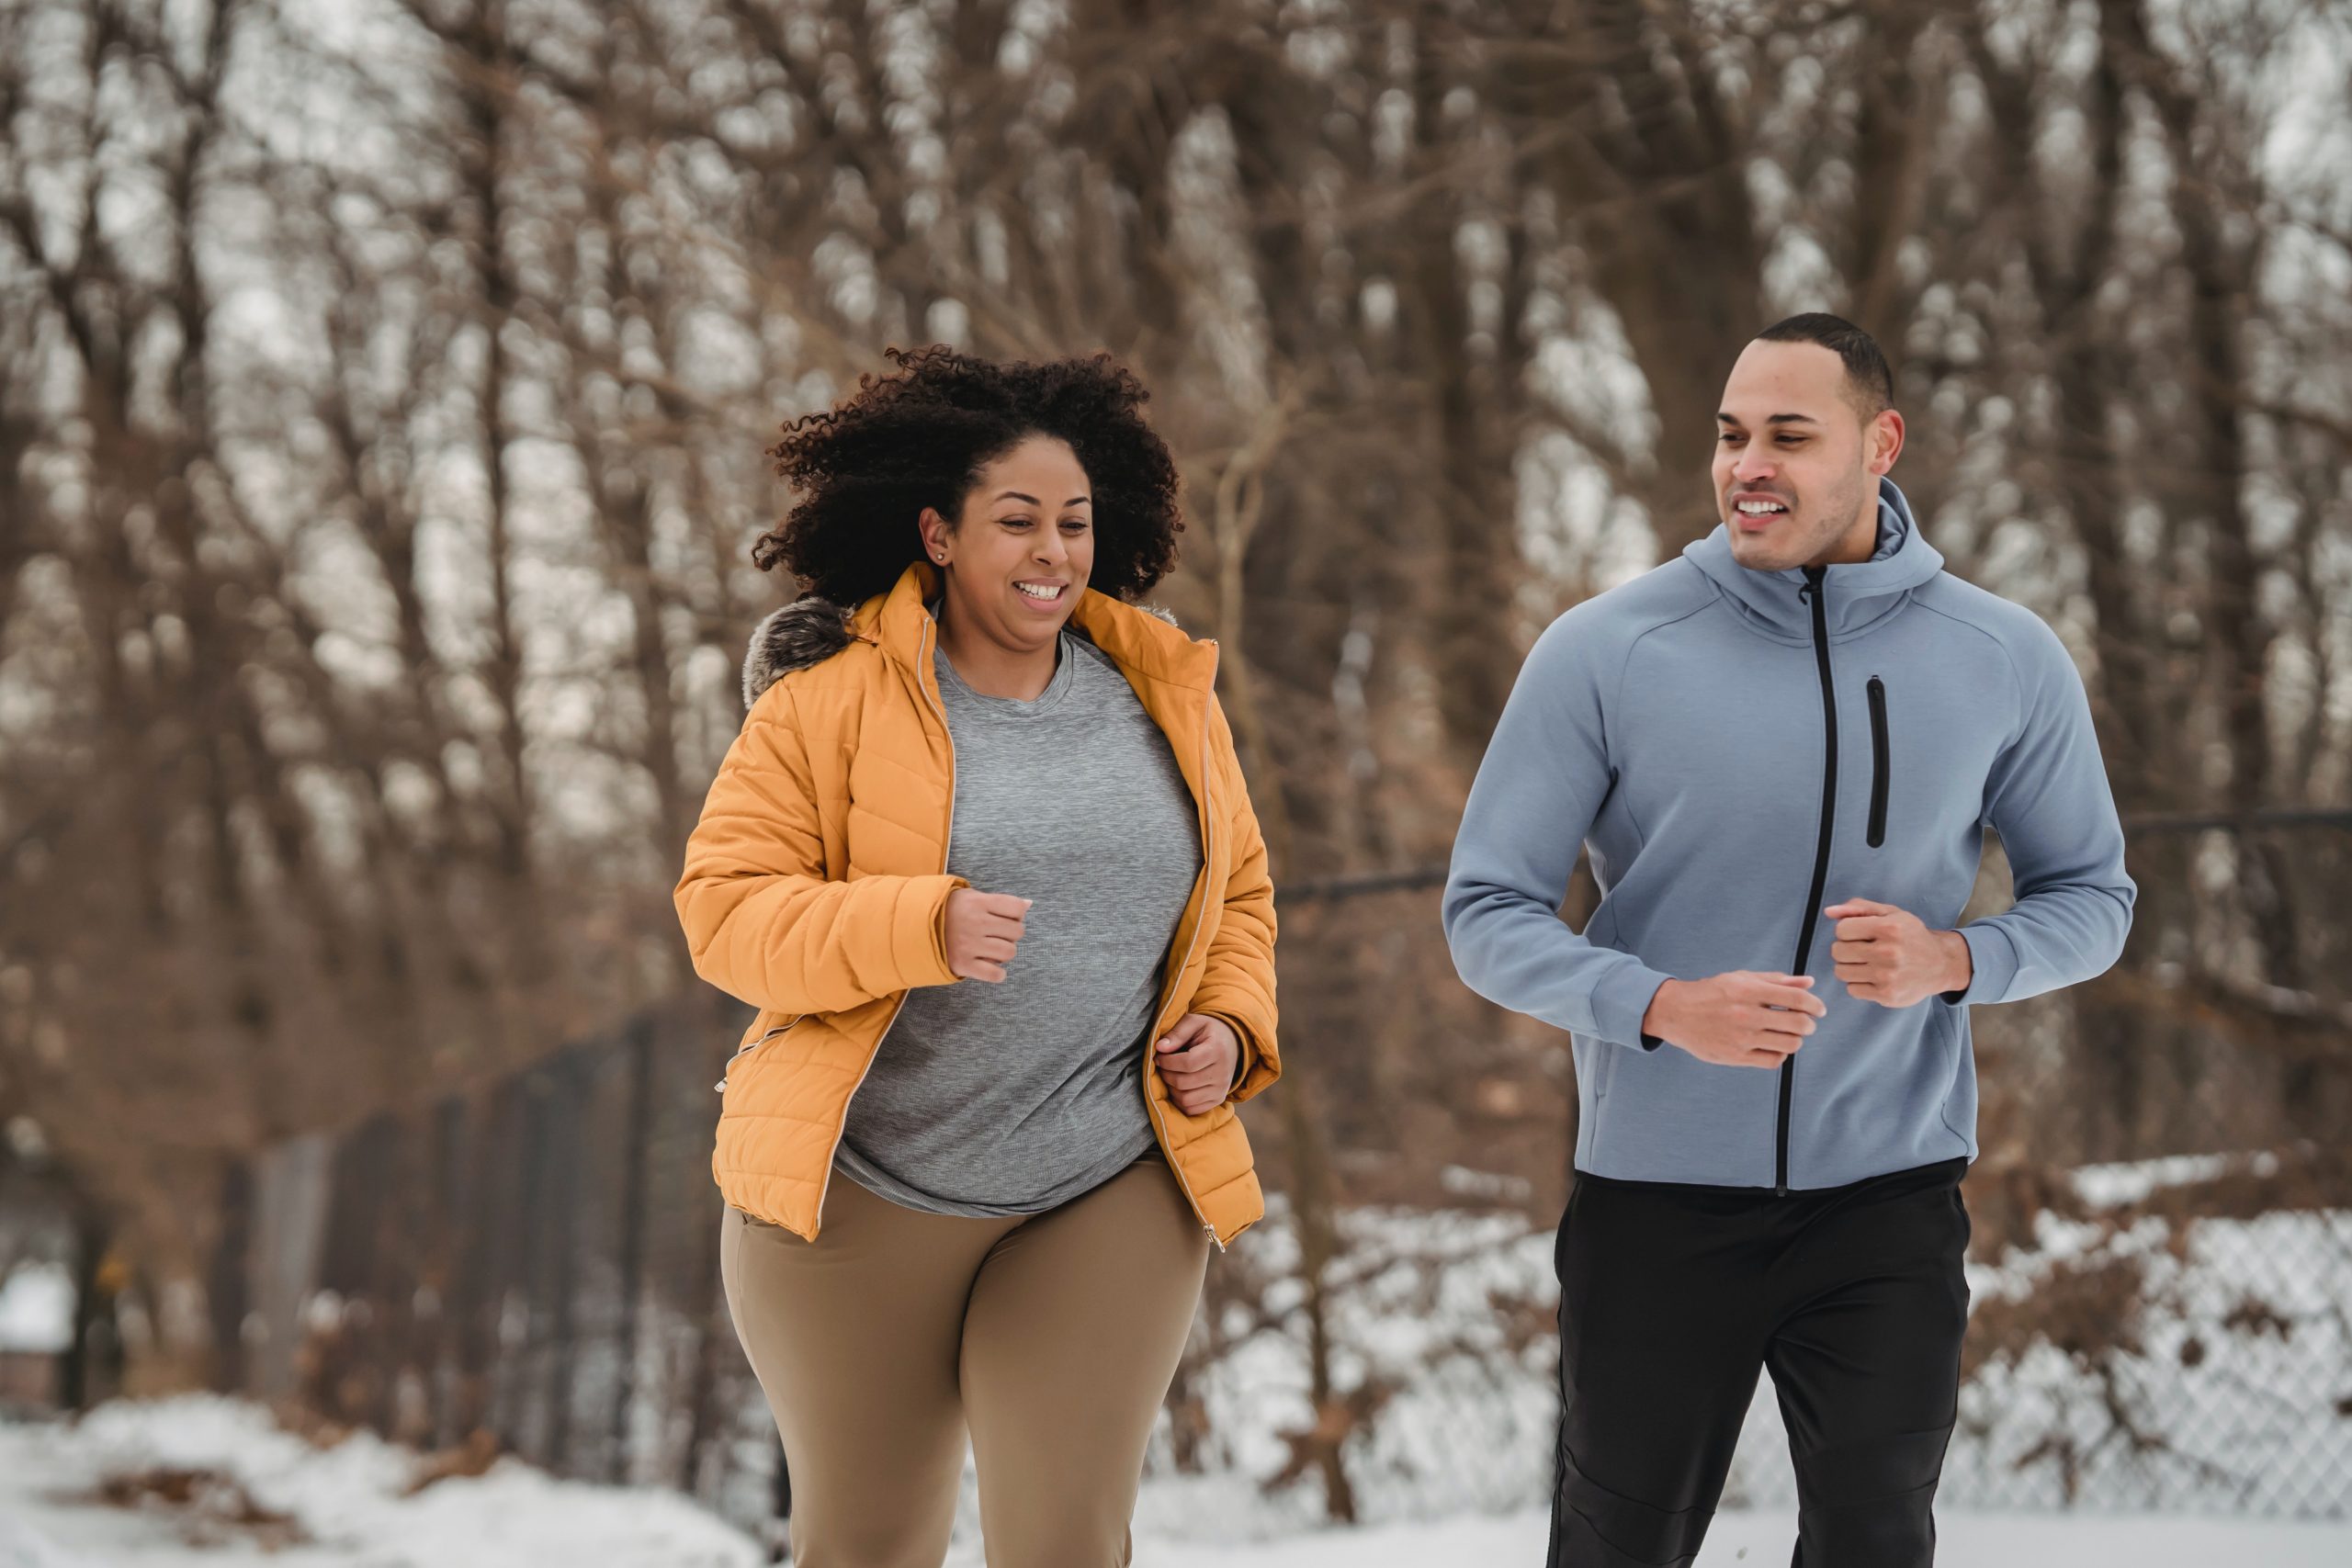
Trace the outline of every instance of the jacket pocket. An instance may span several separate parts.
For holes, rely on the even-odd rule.
[[[1872,746],[1873,771],[1866,843],[1872,848],[1883,846],[1891,773],[1890,748],[1885,688],[1883,679],[1873,674],[1868,682],[1867,692]]]
[[[784,1033],[808,1015],[793,1015],[754,1039],[739,1044],[729,1059],[725,1074],[714,1086],[714,1091],[723,1095],[737,1065],[745,1055]]]
[[[1590,1055],[1593,1064],[1591,1089],[1595,1107],[1608,1095],[1619,1053],[1629,1048],[1595,1038]]]

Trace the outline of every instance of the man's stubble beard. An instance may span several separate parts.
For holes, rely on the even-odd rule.
[[[1729,523],[1735,558],[1739,565],[1754,570],[1774,572],[1798,568],[1827,553],[1851,525],[1859,513],[1866,473],[1859,473],[1851,479],[1839,485],[1829,498],[1827,505],[1817,511],[1808,506],[1807,513],[1824,519],[1813,533],[1793,548],[1776,553],[1775,558],[1756,556],[1753,544],[1745,554],[1740,547],[1743,541],[1736,522]],[[1786,558],[1776,558],[1784,552]]]

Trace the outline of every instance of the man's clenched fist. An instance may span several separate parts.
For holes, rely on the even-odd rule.
[[[1658,987],[1642,1022],[1644,1032],[1658,1036],[1702,1060],[1718,1065],[1775,1068],[1798,1049],[1826,1010],[1821,1000],[1811,993],[1814,977],[1737,970],[1693,981],[1668,979]]]
[[[1956,931],[1930,929],[1917,917],[1894,906],[1865,899],[1850,899],[1825,908],[1824,916],[1837,921],[1831,952],[1835,974],[1852,996],[1890,1008],[1907,1008],[1934,994],[1963,989],[1973,977],[1973,963],[1965,939]]]

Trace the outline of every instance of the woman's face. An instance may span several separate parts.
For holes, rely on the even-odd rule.
[[[978,633],[1012,651],[1034,651],[1052,645],[1090,579],[1094,548],[1093,513],[1089,479],[1069,446],[1057,438],[1035,434],[981,469],[980,481],[964,499],[961,517],[951,526],[934,509],[925,508],[920,523],[927,552],[946,574],[946,615],[963,633]]]

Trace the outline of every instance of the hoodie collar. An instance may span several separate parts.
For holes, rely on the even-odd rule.
[[[1891,479],[1880,479],[1877,548],[1867,562],[1830,564],[1823,572],[1826,620],[1833,641],[1857,635],[1898,608],[1910,592],[1932,579],[1944,564],[1942,556],[1920,535],[1905,497]],[[1720,524],[1709,536],[1686,547],[1682,553],[1719,587],[1752,629],[1778,640],[1810,644],[1812,637],[1812,604],[1799,593],[1808,580],[1802,567],[1769,572],[1743,567],[1733,558],[1727,524]]]

